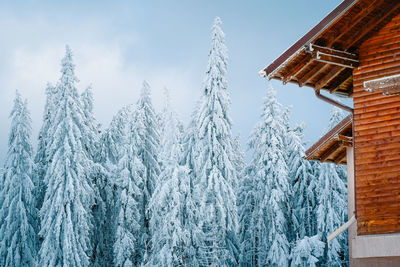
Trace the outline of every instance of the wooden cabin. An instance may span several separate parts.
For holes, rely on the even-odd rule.
[[[264,78],[281,80],[284,84],[294,83],[300,86],[313,88],[317,97],[350,112],[350,116],[346,118],[323,137],[306,152],[307,159],[340,164],[347,164],[348,176],[348,199],[349,217],[355,216],[356,222],[349,227],[350,266],[400,266],[400,0],[345,0],[325,18],[260,73]],[[353,99],[353,108],[334,101],[329,94],[337,94]]]

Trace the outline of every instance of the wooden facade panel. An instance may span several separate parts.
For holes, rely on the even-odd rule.
[[[388,147],[383,150],[384,149],[379,150],[375,150],[371,151],[371,150],[358,151],[358,154],[356,155],[362,155],[362,159],[379,159],[382,157],[384,157],[398,154],[398,148],[397,146],[395,147]]]
[[[359,49],[359,57],[360,65],[353,72],[354,126],[355,183],[356,191],[356,206],[358,230],[358,235],[371,234],[378,234],[400,232],[400,100],[400,96],[385,96],[380,92],[371,93],[366,91],[362,83],[366,81],[397,74],[400,74],[400,15],[396,15],[389,23],[373,36],[362,43]]]
[[[354,103],[354,108],[356,109],[360,109],[368,107],[372,109],[375,106],[380,106],[388,104],[397,103],[400,101],[400,97],[398,96],[392,95],[394,96],[382,98],[382,94],[373,94],[375,95],[371,95],[371,99],[365,100],[367,99],[357,99],[358,103]],[[369,95],[367,94],[361,94],[357,93],[357,98],[362,98],[369,97]],[[379,109],[379,107],[376,108]]]
[[[354,116],[356,117],[359,115],[367,116],[367,114],[377,112],[381,112],[387,109],[389,109],[398,108],[400,111],[400,108],[397,101],[395,101],[390,103],[384,104],[382,104],[378,107],[374,106],[370,106],[362,108],[358,108],[358,109],[354,111]]]
[[[400,223],[400,219],[383,217],[382,219],[375,219],[367,220],[369,219],[364,219],[360,222],[359,220],[357,224],[357,226],[359,235],[360,234],[372,234],[393,233],[397,233],[398,231],[398,226]],[[375,216],[370,216],[373,217]]]
[[[396,154],[397,153],[392,153],[392,154],[381,156],[376,155],[376,156],[368,158],[362,157],[364,158],[359,159],[360,161],[357,165],[359,169],[377,168],[382,167],[386,167],[385,164],[393,164],[393,161],[399,160],[400,159],[400,155]]]
[[[398,120],[400,117],[400,113],[396,112],[392,112],[389,114],[384,114],[384,112],[382,111],[377,111],[375,114],[375,116],[365,116],[364,118],[360,118],[357,120],[355,120],[354,124],[358,126],[363,125],[369,125],[373,126],[376,123],[387,121]]]

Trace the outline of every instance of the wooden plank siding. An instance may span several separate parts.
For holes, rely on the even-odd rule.
[[[366,92],[362,82],[396,74],[400,74],[400,15],[396,15],[387,25],[382,28],[373,36],[363,42],[359,48],[359,68],[353,70],[354,130],[354,142],[356,207],[358,230],[358,235],[373,234],[400,233],[400,95],[383,96],[381,92]]]

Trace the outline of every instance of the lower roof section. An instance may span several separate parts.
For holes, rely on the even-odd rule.
[[[328,162],[338,164],[347,164],[346,153],[346,147],[353,147],[353,142],[352,133],[353,119],[352,115],[349,115],[339,123],[332,129],[322,137],[312,146],[307,150],[305,158],[308,160],[313,160],[323,162]]]

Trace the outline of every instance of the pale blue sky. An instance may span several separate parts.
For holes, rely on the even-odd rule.
[[[56,82],[59,76],[60,60],[64,54],[65,44],[70,44],[75,56],[76,73],[81,82],[77,85],[81,91],[91,83],[94,90],[96,118],[106,127],[113,116],[123,105],[136,102],[142,80],[146,79],[152,87],[154,103],[157,109],[161,108],[163,87],[167,86],[171,92],[172,102],[184,121],[188,123],[189,116],[199,95],[206,65],[209,46],[210,27],[215,16],[221,16],[230,58],[228,73],[229,88],[232,102],[231,115],[234,122],[234,134],[240,133],[244,143],[260,115],[260,109],[267,84],[257,73],[296,41],[341,2],[340,0],[300,0],[214,1],[210,0],[194,1],[32,1],[0,1],[0,124],[0,164],[5,156],[10,122],[8,118],[15,90],[19,90],[28,99],[33,121],[33,136],[35,140],[40,127],[44,101],[44,90],[47,82]],[[325,128],[329,117],[330,106],[313,97],[313,89],[271,82],[278,91],[278,99],[283,105],[293,105],[291,125],[303,122],[307,125],[305,141],[314,142]]]

